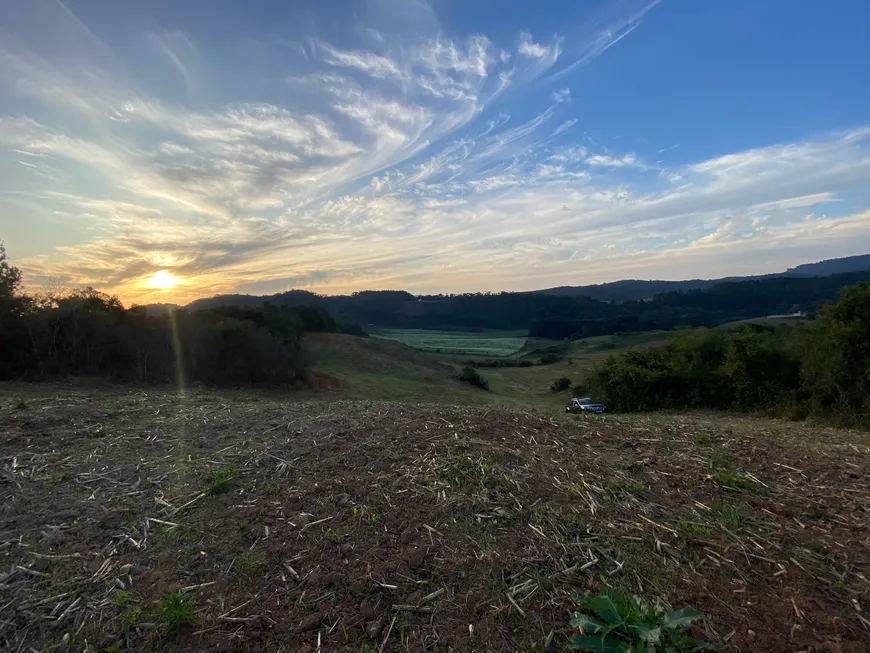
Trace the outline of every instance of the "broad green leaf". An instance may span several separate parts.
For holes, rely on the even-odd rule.
[[[616,637],[589,636],[581,635],[574,635],[568,642],[568,649],[577,649],[591,653],[624,653],[630,649],[626,649],[624,643],[619,641]]]
[[[684,608],[686,609],[667,613],[662,617],[661,622],[662,627],[666,629],[675,629],[688,627],[696,620],[704,616],[702,613],[691,608]]]
[[[640,639],[648,644],[655,644],[660,642],[662,630],[657,624],[637,623],[626,626],[626,630],[635,635]]]
[[[584,634],[593,634],[600,633],[605,629],[605,624],[592,616],[580,613],[575,613],[570,620],[570,625],[574,628],[581,628]]]
[[[620,610],[616,603],[620,598],[618,594],[612,590],[606,588],[597,595],[591,598],[588,602],[589,608],[595,612],[595,614],[612,626],[618,626],[623,624],[624,620]]]

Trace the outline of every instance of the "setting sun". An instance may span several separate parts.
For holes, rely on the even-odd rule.
[[[180,278],[165,270],[159,270],[150,276],[147,280],[145,285],[150,288],[162,290],[171,290],[181,283]]]

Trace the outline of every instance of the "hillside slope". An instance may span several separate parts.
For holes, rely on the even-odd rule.
[[[427,354],[390,341],[374,338],[363,338],[341,334],[307,334],[303,341],[303,357],[315,388],[331,391],[350,398],[370,398],[387,400],[428,401],[444,400],[462,403],[490,400],[483,392],[471,392],[469,388],[458,381],[452,367]]]
[[[3,650],[182,651],[294,651],[302,653],[425,652],[506,653],[565,650],[572,593],[609,584],[677,609],[690,605],[706,613],[696,635],[720,647],[745,653],[866,652],[866,619],[855,609],[867,605],[870,452],[868,434],[787,423],[713,416],[551,417],[542,413],[371,401],[301,400],[192,390],[184,394],[140,389],[83,391],[4,384],[0,396],[4,568],[0,636]],[[191,607],[175,633],[165,621],[172,591]]]

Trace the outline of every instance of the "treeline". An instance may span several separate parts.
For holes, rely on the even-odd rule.
[[[870,281],[870,270],[822,277],[775,277],[714,285],[702,290],[664,292],[642,301],[605,302],[586,297],[551,295],[543,293],[487,293],[415,296],[403,291],[366,291],[344,296],[322,296],[299,290],[266,297],[243,295],[221,296],[194,302],[189,309],[227,305],[259,305],[266,300],[277,306],[313,305],[325,308],[341,322],[351,322],[385,328],[445,329],[450,330],[528,329],[531,337],[562,339],[577,339],[620,332],[634,332],[671,329],[678,326],[715,326],[733,321],[799,311],[814,315],[824,303],[835,300],[840,289],[858,282]]]
[[[793,417],[822,414],[844,418],[867,417],[870,410],[870,283],[863,283],[843,289],[838,301],[824,307],[815,322],[773,327],[751,324],[724,330],[692,329],[680,330],[669,344],[631,351],[611,357],[592,372],[588,382],[597,399],[617,411],[700,408],[753,410],[768,409]]]
[[[301,379],[300,339],[308,331],[338,331],[338,325],[323,307],[223,307],[196,311],[178,310],[150,316],[144,307],[125,308],[117,298],[88,287],[59,296],[28,295],[21,292],[21,272],[7,262],[5,250],[0,246],[0,379],[42,379],[74,375],[94,376],[141,382],[199,382],[216,385],[293,384]]]

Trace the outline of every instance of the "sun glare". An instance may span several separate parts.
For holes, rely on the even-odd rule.
[[[147,280],[145,285],[150,288],[161,290],[171,290],[181,283],[180,278],[165,270],[159,270],[150,276]]]

